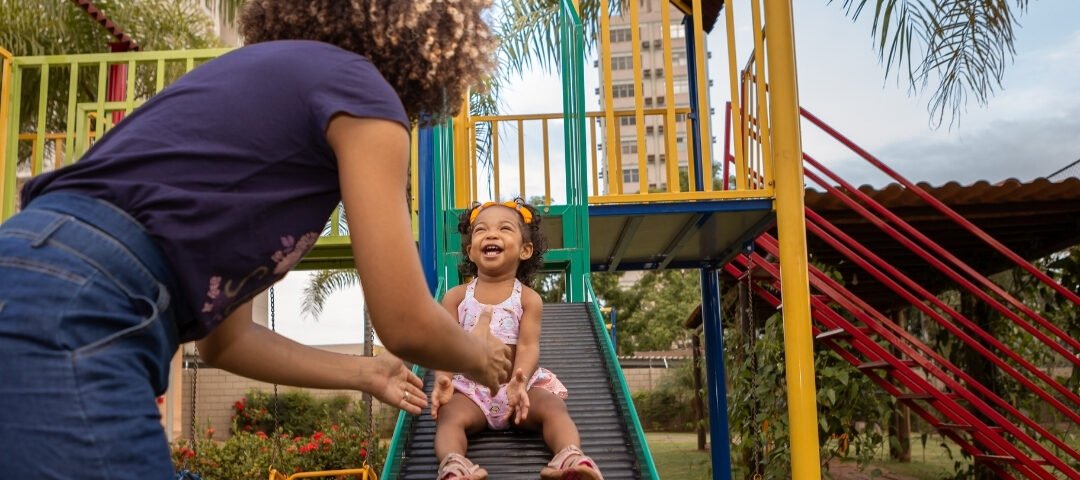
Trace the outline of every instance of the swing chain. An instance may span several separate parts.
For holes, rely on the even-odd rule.
[[[279,408],[278,385],[276,382],[273,386],[273,412],[274,426],[272,434],[274,438],[274,443],[275,447],[272,453],[271,465],[277,465],[278,454],[281,447],[280,444],[281,439],[279,432]],[[276,332],[276,313],[275,290],[271,285],[269,292],[270,315],[269,317],[271,330]]]
[[[190,418],[189,439],[190,447],[194,452],[196,445],[195,443],[197,423],[196,414],[198,363],[199,354],[197,345],[193,347],[194,357],[192,363],[190,397]]]

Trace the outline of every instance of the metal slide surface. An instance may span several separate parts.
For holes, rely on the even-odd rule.
[[[569,390],[568,408],[581,433],[583,450],[599,464],[606,479],[643,479],[634,437],[634,427],[627,412],[627,404],[618,393],[620,378],[611,377],[607,358],[601,348],[595,320],[590,315],[591,305],[584,303],[570,304],[545,304],[543,319],[540,365],[554,372]],[[490,479],[536,478],[552,456],[539,435],[531,432],[492,432],[488,431],[470,437],[469,458],[489,472]],[[435,424],[426,408],[420,417],[416,418],[402,443],[399,473],[396,478],[430,480],[435,478],[437,463],[433,448]],[[426,391],[431,392],[433,376],[430,372],[424,377]]]

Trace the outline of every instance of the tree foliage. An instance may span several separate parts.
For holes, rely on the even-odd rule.
[[[895,75],[898,80],[904,77],[912,93],[932,88],[928,107],[932,123],[939,126],[946,116],[953,123],[966,107],[969,98],[973,97],[980,106],[985,106],[1002,83],[1005,69],[1015,55],[1015,40],[1020,18],[1027,8],[1029,0],[951,0],[843,0],[842,4],[846,14],[855,21],[869,5],[873,5],[872,37],[886,76]]]

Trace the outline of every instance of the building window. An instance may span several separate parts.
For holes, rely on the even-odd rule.
[[[625,140],[621,142],[621,150],[623,154],[636,154],[638,150],[637,147],[637,140]]]
[[[646,107],[651,107],[653,103],[653,99],[651,97],[647,97],[644,99],[644,103]]]
[[[636,117],[632,116],[625,116],[619,118],[620,126],[636,126]]]
[[[665,104],[665,97],[663,96],[660,96],[656,97],[656,102],[657,106],[664,106]]]
[[[632,34],[630,28],[619,28],[610,30],[611,43],[629,42],[632,38]]]
[[[672,62],[673,66],[687,66],[687,57],[685,52],[679,52],[677,51],[672,53]]]
[[[618,70],[628,70],[633,68],[633,58],[629,54],[624,56],[616,56],[612,57],[611,62],[611,68],[613,71]]]
[[[670,34],[671,38],[685,38],[685,27],[680,24],[675,25],[670,25]]]
[[[624,183],[638,183],[640,178],[638,170],[634,169],[623,169],[623,179]]]
[[[675,117],[676,121],[679,122],[683,122],[687,119],[686,114],[682,113],[677,113]]]
[[[683,135],[677,135],[676,138],[676,143],[679,144],[685,144],[685,136]]]
[[[674,94],[689,93],[689,83],[687,77],[674,77]]]
[[[634,97],[635,93],[634,84],[630,83],[628,84],[618,84],[612,85],[612,94],[613,98],[619,98]]]

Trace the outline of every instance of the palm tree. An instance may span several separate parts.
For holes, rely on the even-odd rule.
[[[885,70],[885,76],[905,79],[912,94],[928,88],[934,90],[927,104],[932,123],[939,126],[946,117],[954,123],[972,96],[981,105],[986,105],[1001,84],[1005,68],[1015,55],[1014,40],[1019,18],[1027,10],[1028,0],[841,0],[844,11],[853,21],[873,6],[873,24],[871,36]],[[509,69],[503,76],[520,74],[536,65],[551,71],[558,68],[558,37],[555,32],[560,0],[501,0],[503,14],[500,20],[500,30]],[[600,3],[596,0],[582,0],[582,16],[587,43],[595,43]],[[625,0],[611,1],[614,9],[620,9]]]

